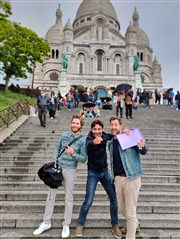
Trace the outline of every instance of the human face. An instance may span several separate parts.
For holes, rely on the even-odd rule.
[[[110,123],[110,128],[111,132],[114,136],[119,133],[121,132],[122,126],[123,125],[120,125],[118,120],[116,118],[114,121],[113,119]]]
[[[71,123],[71,130],[74,134],[75,133],[79,132],[82,127],[80,121],[81,120],[77,118],[73,118],[73,119]]]
[[[97,137],[101,136],[103,131],[103,130],[102,126],[101,126],[97,124],[91,129],[91,130],[94,136]]]

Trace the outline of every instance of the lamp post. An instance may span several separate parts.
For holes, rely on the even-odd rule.
[[[34,86],[34,73],[36,66],[34,63],[33,68],[32,81],[32,86],[31,86],[33,90]]]

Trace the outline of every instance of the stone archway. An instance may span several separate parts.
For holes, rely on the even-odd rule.
[[[77,89],[80,94],[80,101],[82,101],[82,96],[84,91],[86,90],[84,86],[82,85],[70,85],[75,88],[73,89]]]

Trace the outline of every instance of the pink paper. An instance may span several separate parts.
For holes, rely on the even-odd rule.
[[[137,128],[133,128],[135,129],[130,130],[130,134],[128,135],[125,133],[117,134],[116,136],[120,145],[121,145],[122,150],[125,150],[126,149],[134,146],[137,145],[140,140],[144,139],[144,137],[140,130]]]

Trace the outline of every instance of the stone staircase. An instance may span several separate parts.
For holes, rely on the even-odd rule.
[[[39,236],[34,236],[32,233],[42,221],[48,189],[39,179],[37,175],[37,170],[43,163],[51,161],[52,154],[55,146],[62,132],[69,130],[70,122],[72,114],[79,113],[79,109],[75,109],[71,112],[64,109],[57,113],[57,117],[53,120],[48,119],[46,128],[39,127],[39,122],[37,117],[31,117],[8,138],[0,146],[1,151],[0,158],[0,173],[1,177],[0,184],[0,210],[1,214],[0,219],[0,238],[9,239],[54,238],[60,238],[62,226],[64,207],[64,188],[60,187],[56,200],[56,204],[52,220],[52,229],[51,229]],[[144,174],[142,178],[142,188],[139,196],[138,205],[138,217],[142,230],[135,238],[154,239],[175,239],[180,238],[180,135],[180,119],[179,114],[175,109],[157,105],[152,109],[145,109],[142,105],[138,111],[133,111],[133,120],[127,120],[123,117],[123,126],[129,128],[139,127],[146,138],[149,150],[147,156],[141,156]],[[88,215],[84,232],[83,238],[90,239],[113,239],[111,230],[108,198],[99,183],[96,193],[93,204]],[[78,169],[78,178],[75,186],[73,216],[71,226],[71,234],[69,238],[75,238],[74,234],[74,230],[80,209],[85,196],[86,172],[86,164],[79,164]],[[114,108],[112,111],[101,111],[101,115],[100,119],[105,123],[105,131],[109,132],[109,118],[116,113]],[[89,131],[92,119],[85,119],[85,125],[82,131],[86,136]],[[125,223],[124,218],[120,215],[119,225],[124,227]]]

